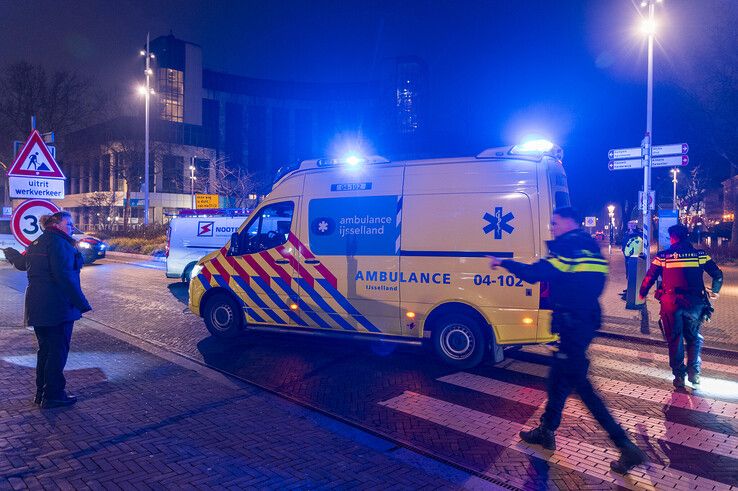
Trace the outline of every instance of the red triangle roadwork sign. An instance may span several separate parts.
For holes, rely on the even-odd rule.
[[[33,130],[27,141],[21,149],[7,174],[10,177],[32,177],[44,179],[65,179],[65,177],[45,143],[37,130]]]

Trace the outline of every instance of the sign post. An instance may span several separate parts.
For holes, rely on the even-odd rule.
[[[652,146],[651,133],[652,116],[651,112],[652,86],[652,54],[649,52],[649,76],[647,126],[647,132],[641,143],[641,147],[614,149],[608,150],[608,170],[644,169],[644,190],[639,192],[639,206],[643,214],[643,230],[644,252],[646,256],[646,265],[650,265],[650,239],[651,213],[655,208],[655,191],[650,190],[651,184],[651,168],[687,166],[689,162],[688,151],[690,146],[686,143],[680,143],[656,146]]]

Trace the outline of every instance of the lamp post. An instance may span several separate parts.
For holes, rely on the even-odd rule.
[[[673,188],[673,209],[676,210],[678,209],[677,202],[677,174],[679,173],[679,169],[677,168],[673,168],[671,169]]]
[[[144,187],[144,224],[149,225],[149,204],[150,200],[149,191],[149,177],[150,173],[149,152],[149,121],[150,97],[154,92],[150,85],[151,81],[150,78],[153,73],[150,66],[150,61],[154,58],[154,54],[150,52],[150,37],[147,32],[146,46],[146,50],[141,50],[140,54],[145,57],[145,86],[139,90],[145,98],[145,154]]]
[[[609,254],[612,255],[612,246],[614,242],[614,214],[615,206],[611,204],[607,206],[609,221]]]
[[[193,164],[189,166],[190,171],[191,187],[191,208],[194,210],[196,207],[194,189],[196,177],[195,175],[194,156],[192,159]]]
[[[643,203],[641,203],[643,216],[643,236],[644,250],[646,258],[646,264],[650,264],[650,240],[651,210],[649,204],[651,180],[652,158],[652,144],[653,140],[652,127],[653,85],[653,48],[656,25],[655,20],[655,3],[662,3],[663,0],[641,0],[641,7],[648,7],[648,17],[643,20],[642,29],[648,36],[648,57],[647,80],[647,110],[646,133],[642,144],[644,151],[645,164],[644,167],[644,184]]]

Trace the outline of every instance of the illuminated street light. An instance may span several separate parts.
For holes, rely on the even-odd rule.
[[[677,204],[677,174],[680,172],[678,168],[672,168],[670,172],[671,172],[673,179],[672,178],[673,188],[673,209],[676,210],[678,209]]]
[[[150,161],[149,142],[149,119],[150,97],[154,92],[150,83],[150,77],[154,74],[150,66],[150,61],[155,57],[150,51],[150,42],[149,35],[147,32],[146,49],[140,51],[141,56],[144,56],[146,60],[146,66],[145,70],[146,82],[144,87],[140,87],[139,92],[145,97],[145,164],[144,187],[144,224],[149,225],[149,205],[150,201],[149,190]]]
[[[611,253],[611,248],[613,244],[614,240],[614,214],[615,206],[611,204],[607,206],[610,227],[609,228],[609,237],[610,255]]]
[[[641,26],[641,32],[645,35],[651,36],[655,35],[657,26],[653,19],[643,19]]]
[[[650,264],[651,211],[649,200],[650,196],[651,180],[653,133],[652,129],[653,111],[653,46],[656,29],[655,12],[655,7],[656,3],[662,3],[658,0],[642,0],[641,6],[648,9],[648,16],[642,24],[642,30],[648,37],[647,95],[647,110],[646,133],[642,143],[645,161],[644,172],[643,203],[641,203],[643,218],[643,242],[646,264]]]
[[[193,164],[189,166],[191,183],[191,208],[194,209],[196,208],[195,196],[194,191],[194,187],[196,178],[195,174],[194,157],[192,158]]]

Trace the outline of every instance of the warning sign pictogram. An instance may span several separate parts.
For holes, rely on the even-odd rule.
[[[8,173],[8,177],[31,177],[49,179],[66,179],[38,131],[34,130],[18,154]]]

